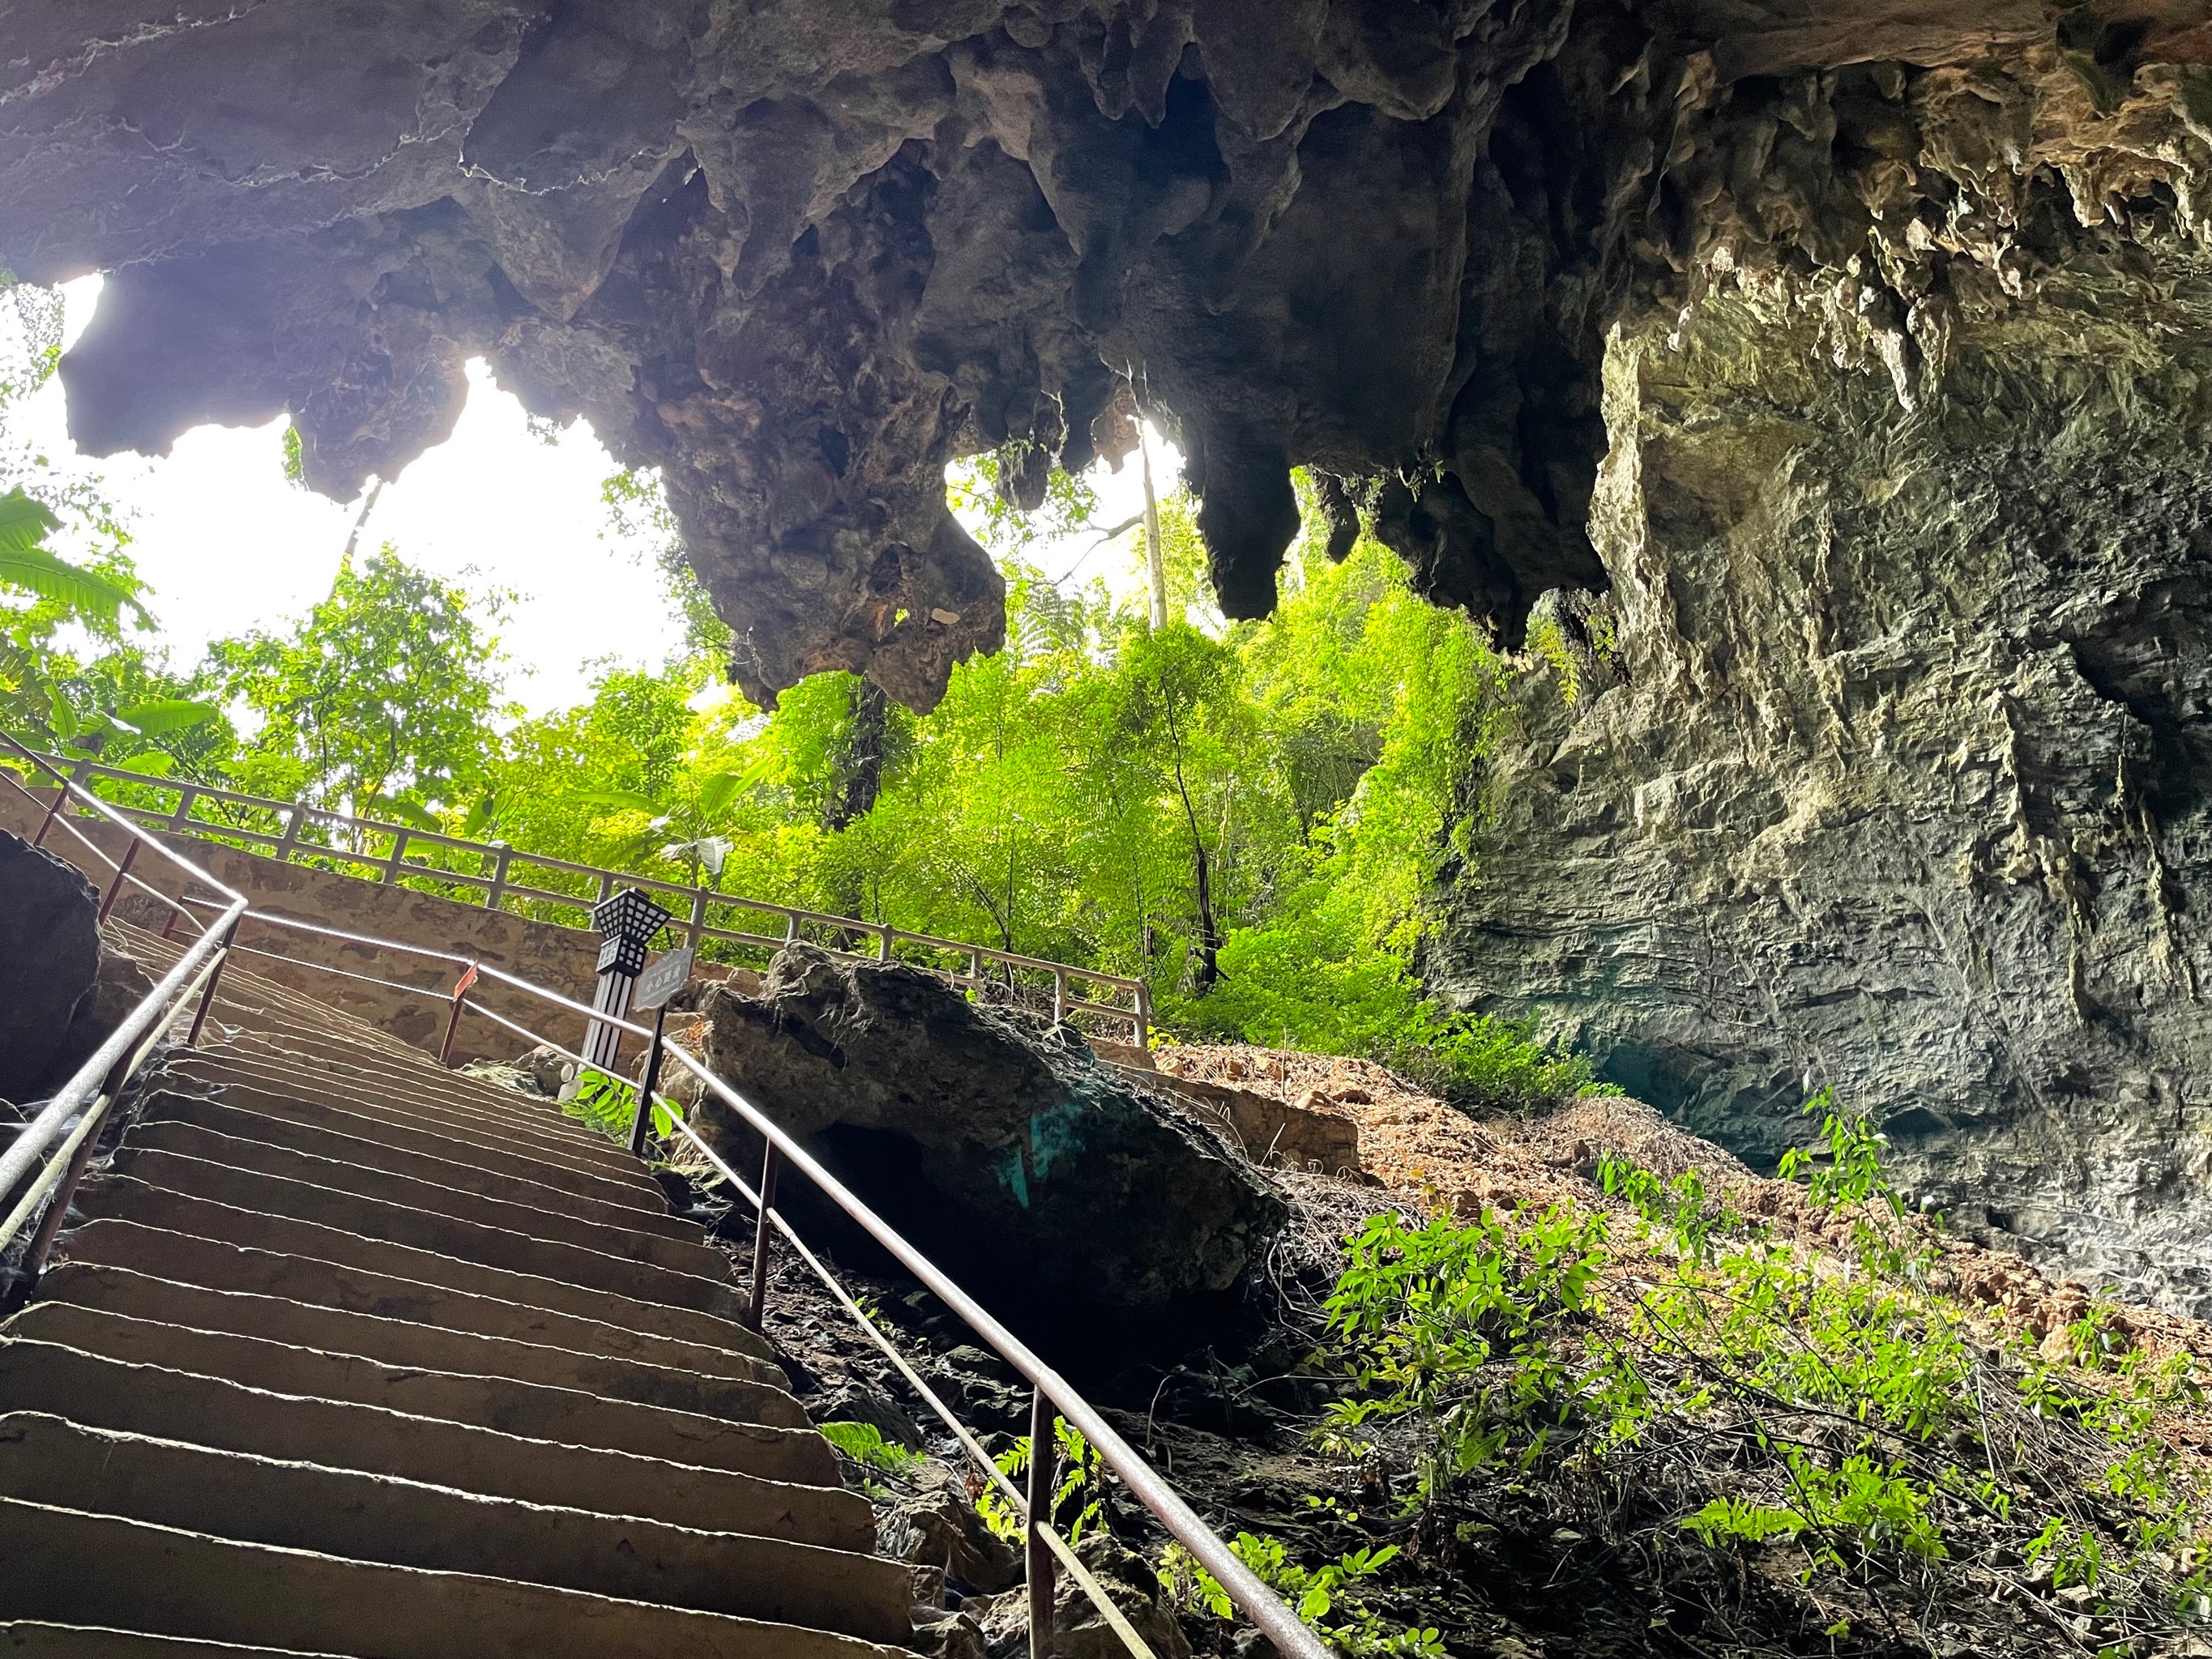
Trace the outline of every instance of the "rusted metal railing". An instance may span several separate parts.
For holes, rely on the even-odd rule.
[[[187,1043],[198,1043],[247,899],[164,846],[2,732],[0,755],[11,755],[55,778],[58,791],[33,845],[40,847],[57,828],[76,837],[94,859],[114,872],[101,896],[98,915],[104,922],[126,884],[135,885],[167,903],[166,896],[132,872],[144,846],[220,896],[221,912],[207,924],[191,918],[198,933],[151,993],[125,1016],[0,1154],[0,1204],[9,1204],[0,1221],[0,1255],[6,1254],[34,1217],[39,1223],[16,1266],[10,1299],[34,1285],[77,1183],[88,1165],[108,1113],[141,1064],[190,1006],[193,1013]],[[120,859],[111,857],[69,821],[59,807],[74,793],[91,811],[117,823],[129,837]],[[2,767],[0,777],[35,803],[37,797]]]
[[[37,754],[10,740],[9,749],[52,776],[84,786],[100,779],[177,800],[173,807],[99,802],[101,815],[164,833],[238,843],[243,850],[284,862],[316,860],[383,885],[410,879],[483,891],[483,908],[501,912],[515,903],[584,913],[621,884],[672,898],[687,945],[716,941],[769,952],[801,939],[848,959],[899,960],[915,952],[938,959],[921,963],[962,987],[988,995],[1021,975],[1032,975],[1040,999],[1049,979],[1053,1018],[1127,1028],[1136,1047],[1147,1044],[1151,1024],[1150,993],[1145,981],[869,921],[520,851],[502,842],[480,841],[79,760]],[[596,894],[568,893],[514,879],[517,866],[596,884]],[[472,859],[474,870],[426,861],[441,854]],[[49,808],[49,824],[70,795],[64,790]],[[228,817],[202,816],[202,806],[227,811]],[[943,965],[947,958],[964,963],[964,971]],[[723,925],[757,917],[756,926]],[[330,839],[307,839],[310,830]]]
[[[639,1091],[630,1145],[642,1155],[654,1109],[755,1212],[746,1324],[759,1329],[769,1298],[770,1246],[779,1237],[824,1285],[866,1337],[884,1353],[930,1412],[948,1427],[984,1478],[1024,1522],[1032,1618],[1032,1654],[1043,1659],[1039,1638],[1050,1631],[1052,1569],[1065,1571],[1138,1659],[1156,1656],[1048,1518],[1057,1419],[1079,1432],[1125,1486],[1223,1587],[1232,1602],[1287,1659],[1331,1659],[1330,1651],[1081,1394],[740,1092],[656,1025],[615,1017],[507,971],[459,955],[348,932],[285,916],[254,912],[256,923],[441,962],[520,991],[561,1012],[647,1039],[636,1081],[647,1088],[668,1061],[680,1066],[764,1140],[763,1164],[756,1181],[748,1181],[692,1126],[678,1103],[665,1094]],[[1032,1391],[1030,1476],[1018,1487],[790,1223],[776,1200],[779,1185],[793,1175],[811,1183],[1028,1382]],[[373,983],[464,1009],[585,1066],[583,1054],[477,1001],[465,985],[452,993],[372,979]],[[301,958],[277,957],[301,967],[356,980],[368,976]]]
[[[648,1039],[640,1071],[635,1150],[646,1150],[643,1124],[655,1110],[756,1212],[748,1322],[757,1329],[767,1305],[770,1244],[780,1236],[953,1435],[983,1476],[1024,1519],[1034,1654],[1042,1659],[1050,1638],[1053,1565],[1063,1568],[1138,1659],[1154,1656],[1048,1516],[1057,1421],[1070,1425],[1286,1659],[1329,1659],[1329,1650],[1075,1389],[735,1088],[664,1032],[600,1011],[515,975],[465,957],[250,909],[247,899],[149,837],[143,828],[3,733],[0,747],[56,778],[60,789],[40,829],[40,840],[65,818],[66,799],[118,825],[131,837],[123,859],[111,858],[70,825],[69,830],[115,872],[109,892],[132,883],[174,906],[129,868],[143,843],[228,901],[182,950],[174,965],[0,1157],[0,1200],[23,1188],[0,1228],[0,1251],[45,1207],[18,1280],[31,1285],[90,1157],[101,1120],[161,1036],[192,1006],[191,1043],[203,1034],[226,958],[239,951],[450,1004],[453,1021],[471,1012],[539,1044],[544,1037],[469,996],[477,977],[496,981],[562,1012]],[[1018,1489],[787,1220],[775,1199],[787,1172],[809,1182],[873,1239],[1031,1386],[1031,1475]],[[404,985],[234,942],[241,921],[446,963],[460,971],[451,992]],[[653,1084],[666,1060],[679,1065],[764,1140],[758,1184],[747,1182]],[[581,1064],[574,1049],[548,1044]]]

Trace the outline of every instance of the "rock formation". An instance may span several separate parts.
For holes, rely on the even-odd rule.
[[[20,1103],[29,1100],[62,1054],[80,1005],[90,1003],[100,964],[100,937],[95,922],[98,895],[70,866],[13,835],[0,830],[0,1100]]]
[[[1486,781],[1495,811],[1430,965],[1467,1006],[1529,1013],[1596,1053],[1605,1075],[1756,1161],[1809,1134],[1795,1108],[1819,1085],[1884,1119],[1912,1191],[1969,1234],[2197,1311],[2212,1306],[2206,1173],[2212,1169],[2212,473],[2203,441],[2212,374],[2212,265],[2178,253],[2154,273],[2118,254],[2045,284],[2035,305],[1963,313],[1940,391],[1908,413],[1883,375],[1834,365],[1831,316],[1779,293],[1710,301],[1679,350],[1654,331],[1623,337],[1608,368],[1613,448],[1597,495],[1595,541],[1614,579],[1609,601],[1548,600],[1537,630],[1558,663],[1520,684],[1517,730]]]
[[[1000,578],[946,512],[939,478],[949,458],[996,447],[1010,496],[1036,501],[1048,472],[1127,442],[1122,388],[1181,437],[1224,609],[1263,615],[1297,518],[1287,470],[1310,465],[1343,526],[1360,507],[1438,598],[1496,617],[1509,643],[1544,590],[1604,583],[1585,519],[1604,436],[1597,388],[1605,329],[1748,267],[1824,270],[1908,394],[1980,290],[2016,295],[2116,211],[2192,225],[2203,181],[2208,32],[2191,0],[1474,0],[1389,7],[1334,0],[881,0],[822,11],[796,1],[665,0],[616,8],[520,0],[407,0],[337,9],[307,0],[215,5],[129,0],[96,12],[20,5],[0,15],[0,263],[33,281],[112,272],[95,322],[64,364],[74,434],[92,451],[162,450],[190,424],[293,416],[309,483],[344,496],[449,433],[475,354],[543,416],[585,416],[625,463],[660,466],[693,562],[738,635],[736,678],[760,701],[823,667],[858,668],[918,708],[936,700],[951,662],[1002,637]]]
[[[1002,637],[1000,579],[944,508],[945,463],[992,449],[1011,500],[1126,441],[1131,400],[1179,436],[1225,611],[1264,613],[1296,515],[1287,470],[1309,466],[1340,550],[1361,521],[1405,556],[1424,590],[1542,645],[1576,683],[1530,688],[1522,733],[1490,781],[1497,830],[1432,966],[1465,1003],[1536,1011],[1598,1046],[1614,1073],[1753,1154],[1779,1142],[1808,1075],[1884,1114],[1955,1218],[2196,1304],[2212,1287],[2190,1239],[2204,1220],[2203,1018],[2206,222],[2212,189],[2212,23],[2201,0],[864,0],[830,9],[794,0],[386,0],[383,5],[119,1],[0,12],[0,264],[35,281],[111,271],[98,316],[63,368],[81,443],[158,450],[194,422],[293,416],[309,483],[343,496],[448,433],[474,354],[541,416],[585,416],[625,463],[660,466],[692,560],[738,636],[735,677],[756,700],[834,666],[927,708],[957,659]]]
[[[806,945],[780,951],[757,997],[714,987],[700,1001],[711,1023],[704,1057],[890,1222],[1025,1337],[1071,1347],[1102,1335],[1121,1364],[1139,1350],[1170,1352],[1217,1333],[1212,1322],[1236,1312],[1243,1281],[1285,1219],[1285,1206],[1266,1180],[1206,1128],[1092,1057],[1082,1040],[1060,1029],[1036,1035],[913,967],[839,959]],[[705,1133],[729,1157],[757,1164],[760,1139],[710,1095],[696,1109]],[[783,1199],[817,1224],[842,1220],[794,1176]]]

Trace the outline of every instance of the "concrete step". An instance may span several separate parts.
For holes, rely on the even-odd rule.
[[[634,1183],[583,1174],[498,1147],[437,1134],[324,1103],[295,1099],[237,1084],[216,1085],[212,1096],[165,1091],[143,1102],[136,1122],[183,1121],[325,1156],[347,1156],[372,1166],[517,1201],[557,1205],[572,1213],[617,1223],[644,1218],[670,1221],[661,1188],[641,1173]]]
[[[611,1359],[625,1359],[704,1377],[786,1383],[764,1341],[739,1327],[722,1327],[723,1346],[676,1340],[598,1318],[587,1318],[295,1255],[221,1243],[110,1218],[85,1224],[64,1236],[61,1261],[42,1280],[42,1293],[58,1297],[75,1268],[113,1268],[214,1290],[260,1296]],[[619,1298],[599,1297],[594,1304],[617,1317],[628,1304]],[[538,1282],[510,1275],[516,1287]],[[118,1305],[118,1311],[139,1312],[140,1308]]]
[[[556,1279],[587,1288],[682,1307],[732,1320],[741,1318],[745,1301],[730,1284],[410,1206],[167,1152],[126,1148],[116,1158],[117,1171],[154,1188],[312,1223],[513,1272]],[[80,1187],[84,1195],[115,1177],[105,1175]],[[96,1210],[81,1198],[79,1206],[88,1215],[115,1212]]]
[[[226,1540],[289,1547],[354,1560],[486,1575],[665,1605],[808,1626],[894,1644],[910,1634],[911,1571],[902,1563],[784,1540],[696,1531],[640,1520],[462,1494],[451,1489],[90,1429],[54,1417],[12,1413],[0,1417],[0,1496],[205,1533]]]
[[[163,1075],[184,1093],[246,1089],[283,1099],[321,1103],[404,1130],[470,1145],[531,1166],[552,1165],[576,1175],[616,1182],[627,1193],[642,1193],[651,1179],[624,1148],[598,1136],[596,1145],[565,1136],[524,1133],[495,1123],[463,1121],[414,1109],[402,1098],[398,1101],[272,1066],[240,1064],[234,1057],[197,1054],[172,1062]]]
[[[391,1056],[354,1043],[301,1032],[271,1043],[238,1045],[262,1048],[275,1060],[374,1097],[404,1100],[414,1109],[441,1115],[459,1121],[494,1122],[520,1131],[568,1138],[613,1151],[611,1143],[578,1119],[567,1116],[554,1102],[534,1100],[509,1089],[439,1067],[425,1054],[410,1060]]]
[[[295,1651],[213,1643],[89,1626],[18,1620],[0,1620],[0,1656],[7,1659],[345,1659],[343,1656],[298,1654]]]
[[[667,1659],[671,1654],[710,1654],[720,1659],[890,1659],[898,1650],[839,1635],[490,1577],[343,1560],[326,1555],[210,1538],[190,1531],[0,1498],[0,1572],[18,1618],[65,1621],[92,1607],[116,1625],[136,1630],[294,1650],[328,1650],[331,1632],[357,1633],[378,1659],[484,1659],[485,1655],[577,1654],[597,1659]]]
[[[82,1183],[76,1206],[92,1218],[111,1218],[192,1237],[288,1255],[608,1323],[680,1341],[765,1353],[766,1348],[732,1315],[714,1314],[574,1283],[565,1279],[489,1267],[447,1253],[368,1237],[356,1231],[177,1192],[125,1177],[103,1175]],[[726,1299],[741,1309],[746,1298],[736,1295]],[[64,1234],[65,1249],[78,1234]]]
[[[736,1380],[628,1359],[610,1359],[547,1346],[446,1330],[423,1324],[339,1310],[265,1296],[218,1291],[118,1269],[69,1263],[46,1274],[40,1287],[40,1302],[265,1340],[319,1352],[356,1355],[387,1366],[501,1378],[727,1421],[805,1427],[806,1420],[782,1381],[766,1377]]]
[[[111,1358],[218,1377],[273,1392],[358,1404],[541,1439],[790,1480],[808,1478],[820,1468],[814,1433],[794,1400],[765,1389],[756,1396],[763,1410],[785,1419],[780,1423],[737,1422],[609,1400],[578,1390],[508,1379],[392,1366],[367,1358],[131,1317],[61,1303],[39,1302],[0,1324],[0,1346],[16,1340],[52,1343]]]
[[[213,1163],[230,1170],[249,1170],[416,1209],[684,1273],[716,1276],[727,1273],[727,1258],[705,1243],[699,1226],[661,1214],[655,1227],[585,1219],[532,1202],[518,1202],[362,1164],[341,1156],[305,1152],[255,1138],[220,1133],[190,1122],[161,1121],[130,1128],[112,1165],[128,1173],[137,1157],[164,1151]]]
[[[564,1121],[550,1109],[544,1122],[526,1124],[493,1117],[471,1118],[412,1100],[403,1086],[371,1085],[320,1073],[294,1058],[224,1049],[202,1049],[172,1058],[167,1067],[174,1075],[207,1084],[236,1083],[304,1098],[343,1103],[347,1109],[433,1132],[489,1141],[539,1159],[617,1179],[636,1177],[636,1162],[605,1137]]]
[[[368,1406],[273,1393],[222,1379],[117,1360],[48,1343],[22,1340],[0,1344],[0,1399],[11,1409],[64,1417],[86,1426],[453,1487],[459,1491],[606,1514],[629,1515],[702,1530],[728,1530],[864,1550],[873,1534],[872,1512],[864,1498],[838,1487],[834,1454],[817,1435],[812,1448],[792,1436],[783,1470],[748,1474],[541,1440]]]

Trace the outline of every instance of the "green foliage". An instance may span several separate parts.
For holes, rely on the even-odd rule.
[[[497,641],[486,632],[471,595],[408,565],[388,546],[358,568],[341,568],[330,594],[288,634],[260,632],[211,647],[211,672],[222,696],[246,709],[258,728],[229,764],[229,775],[252,793],[390,814],[399,803],[429,811],[468,801],[489,782],[499,744],[492,722],[499,696]]]
[[[1541,1477],[1591,1494],[1602,1526],[1640,1510],[1646,1532],[1681,1534],[1714,1548],[1793,1551],[1799,1577],[1872,1595],[1899,1622],[1962,1573],[1986,1595],[1990,1560],[2008,1560],[2139,1620],[2212,1619],[2212,1580],[2191,1548],[2203,1515],[2200,1482],[2158,1431],[2161,1416],[2203,1398],[2188,1355],[2155,1363],[2119,1340],[2107,1310],[2094,1306],[2065,1335],[2095,1383],[2027,1348],[1993,1348],[1966,1310],[1930,1288],[1939,1258],[1886,1180],[1880,1136],[1823,1092],[1807,1109],[1821,1121],[1820,1150],[1790,1162],[1816,1210],[1850,1222],[1841,1261],[1776,1239],[1686,1174],[1668,1182],[1617,1157],[1601,1164],[1603,1189],[1634,1212],[1635,1240],[1617,1240],[1601,1215],[1486,1213],[1470,1226],[1379,1216],[1351,1239],[1316,1369],[1339,1379],[1320,1443],[1370,1469],[1411,1472],[1410,1508],[1429,1514],[1465,1504],[1488,1483]],[[1891,1585],[1917,1587],[1901,1601],[1885,1601]]]
[[[684,556],[677,520],[669,506],[658,468],[614,472],[601,482],[601,499],[608,515],[603,536],[637,545],[659,573],[672,606],[684,623],[685,659],[728,659],[732,633],[714,611],[712,599]]]
[[[1441,1632],[1437,1627],[1393,1627],[1366,1600],[1369,1588],[1401,1553],[1397,1545],[1358,1549],[1310,1569],[1292,1562],[1282,1540],[1241,1531],[1231,1546],[1242,1563],[1292,1607],[1303,1622],[1352,1659],[1444,1659]],[[1188,1611],[1228,1620],[1235,1615],[1235,1606],[1224,1587],[1180,1544],[1169,1546],[1161,1567],[1171,1595]]]
[[[1054,1418],[1055,1480],[1049,1510],[1052,1520],[1073,1546],[1100,1524],[1104,1510],[1106,1472],[1103,1460],[1084,1436],[1060,1419]],[[993,1533],[1009,1541],[1021,1540],[1026,1530],[1020,1513],[992,1486],[986,1486],[976,1500],[979,1515]],[[1029,1472],[1031,1437],[1022,1435],[994,1457],[994,1466],[1011,1480],[1019,1481]]]
[[[817,1425],[819,1433],[843,1455],[867,1468],[897,1477],[908,1476],[927,1460],[925,1455],[885,1438],[876,1424],[835,1420]]]
[[[151,621],[131,586],[64,561],[43,545],[46,537],[61,527],[59,517],[19,486],[0,497],[0,582],[56,605],[77,617],[112,623],[127,607],[145,624]]]
[[[1013,440],[1001,448],[949,468],[946,483],[947,502],[953,511],[978,522],[983,543],[1003,558],[1018,559],[1042,541],[1069,537],[1090,530],[1097,507],[1097,495],[1089,483],[1055,468],[1048,475],[1044,501],[1035,513],[1023,513],[1000,489],[1000,477],[1008,465],[1019,465],[1030,447],[1026,440]]]
[[[40,487],[0,500],[0,567],[15,510],[44,538],[54,520],[92,556],[17,562],[33,602],[0,615],[0,720],[133,768],[507,843],[520,883],[586,899],[588,882],[529,865],[528,854],[601,865],[1145,978],[1164,1029],[1379,1058],[1468,1105],[1528,1105],[1594,1086],[1586,1063],[1547,1051],[1531,1028],[1443,1008],[1426,998],[1413,966],[1431,895],[1467,855],[1485,808],[1468,781],[1495,738],[1504,669],[1479,627],[1414,595],[1396,556],[1369,543],[1336,566],[1310,537],[1285,573],[1279,611],[1267,622],[1228,623],[1209,603],[1194,499],[1173,490],[1159,503],[1171,623],[1160,629],[1102,581],[1049,580],[1022,558],[1047,538],[1091,537],[1089,557],[1141,559],[1134,526],[1098,526],[1091,485],[1054,473],[1037,513],[1012,508],[998,483],[1036,458],[1018,441],[951,471],[947,497],[986,540],[1010,580],[1007,648],[957,665],[939,708],[919,720],[851,674],[817,674],[763,713],[715,684],[732,641],[684,557],[659,476],[626,471],[603,482],[606,532],[658,566],[687,625],[683,655],[656,671],[606,667],[584,704],[515,722],[501,704],[497,596],[476,597],[409,568],[391,548],[341,570],[330,597],[295,624],[217,643],[200,672],[178,675],[125,636],[142,615],[121,531],[94,501]],[[28,388],[51,370],[52,309],[15,380]],[[191,721],[161,726],[158,708],[194,710]],[[288,477],[305,459],[295,432],[285,445]]]

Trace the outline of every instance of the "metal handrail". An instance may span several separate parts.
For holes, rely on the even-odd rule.
[[[757,1209],[750,1324],[761,1323],[770,1229],[782,1233],[882,1346],[1027,1519],[1033,1644],[1051,1621],[1050,1565],[1056,1557],[1137,1655],[1147,1653],[1142,1641],[1049,1521],[1048,1457],[1053,1414],[1069,1424],[1286,1659],[1330,1659],[1329,1650],[1076,1389],[736,1089],[661,1031],[601,1011],[507,971],[454,954],[250,909],[248,899],[155,841],[155,851],[232,902],[180,954],[175,963],[0,1158],[0,1198],[21,1182],[88,1100],[92,1107],[0,1227],[3,1249],[44,1198],[48,1208],[26,1267],[33,1280],[95,1143],[98,1122],[182,1006],[179,992],[199,994],[190,1042],[196,1043],[215,997],[221,969],[244,919],[459,965],[598,1024],[649,1039],[653,1048],[641,1073],[640,1118],[659,1107],[677,1131]],[[895,1352],[775,1206],[775,1184],[785,1164],[807,1178],[1033,1387],[1030,1491],[1019,1492],[933,1392]],[[757,1189],[745,1182],[692,1126],[676,1102],[650,1088],[660,1053],[671,1055],[763,1138],[766,1150]],[[137,848],[150,840],[143,829],[3,732],[0,744],[53,775],[66,795],[80,798],[132,836],[124,860],[111,860],[85,836],[78,837],[117,870],[116,891]],[[531,1036],[533,1033],[456,991],[453,1002]],[[297,966],[320,970],[325,965],[288,957]]]
[[[677,1103],[656,1091],[651,1102],[699,1152],[757,1206],[758,1217],[753,1264],[753,1323],[757,1327],[765,1263],[765,1239],[771,1224],[797,1243],[797,1237],[774,1208],[774,1188],[782,1165],[796,1169],[1031,1384],[1037,1396],[1085,1437],[1123,1483],[1222,1586],[1232,1601],[1288,1659],[1332,1659],[1328,1650],[1110,1425],[1081,1394],[813,1158],[794,1139],[684,1048],[647,1026],[606,1012],[501,969],[455,954],[255,911],[254,921],[476,969],[480,975],[591,1021],[647,1039],[673,1058],[763,1138],[767,1148],[758,1190],[747,1184],[693,1127]],[[537,1033],[463,995],[456,1002],[537,1042]],[[560,1044],[548,1044],[580,1063],[580,1055]],[[1039,1437],[1032,1433],[1032,1468],[1036,1467]],[[648,1057],[641,1078],[653,1070]]]
[[[0,744],[56,778],[62,791],[84,798],[97,812],[118,823],[132,838],[121,860],[111,858],[73,826],[67,826],[87,848],[117,872],[100,907],[103,919],[126,878],[139,847],[149,844],[179,869],[230,900],[220,916],[182,951],[177,963],[83,1062],[0,1155],[0,1200],[14,1191],[64,1133],[72,1118],[81,1117],[63,1156],[55,1156],[0,1224],[0,1251],[7,1248],[43,1199],[81,1172],[101,1119],[137,1066],[173,1022],[188,996],[204,987],[209,996],[248,903],[246,897],[158,842],[3,732]],[[9,774],[8,782],[35,803],[36,798]]]
[[[675,923],[693,947],[709,939],[773,951],[809,926],[862,934],[875,941],[877,959],[892,959],[900,944],[969,957],[970,971],[960,981],[980,986],[983,962],[1054,976],[1055,1016],[1079,1012],[1130,1023],[1138,1047],[1149,1041],[1150,989],[1146,981],[872,922],[602,867],[434,831],[106,765],[88,760],[41,755],[9,737],[7,746],[55,778],[75,783],[95,777],[179,794],[178,805],[168,810],[106,804],[81,787],[71,792],[97,804],[105,816],[140,828],[265,844],[278,862],[289,862],[301,851],[381,871],[379,884],[390,885],[409,874],[485,890],[484,908],[499,912],[507,898],[588,909],[592,898],[530,886],[507,878],[515,864],[597,879],[604,898],[617,882],[683,899],[690,911]],[[300,840],[301,829],[310,823],[353,835],[390,837],[391,851],[378,856]],[[781,919],[786,931],[780,938],[710,924],[706,915],[714,905],[748,909]],[[282,816],[282,832],[194,818],[190,809],[199,801]],[[489,861],[491,874],[407,862],[406,851],[418,844],[471,854]],[[1127,994],[1131,1006],[1069,996],[1071,981],[1109,988],[1109,994]],[[823,946],[842,959],[866,959],[861,953]]]

